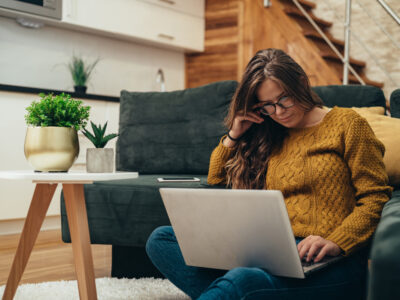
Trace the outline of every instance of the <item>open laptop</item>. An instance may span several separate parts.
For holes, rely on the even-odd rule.
[[[273,275],[298,278],[304,278],[312,272],[322,268],[342,258],[342,256],[324,258],[321,262],[311,263],[301,262],[287,212],[282,192],[273,190],[243,190],[209,189],[159,188],[168,215],[186,264],[192,266],[229,270],[236,267],[258,267],[264,269]]]

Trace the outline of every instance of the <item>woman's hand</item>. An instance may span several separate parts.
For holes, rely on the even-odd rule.
[[[307,252],[306,262],[309,262],[314,256],[314,255],[318,254],[314,260],[314,262],[320,261],[325,255],[334,256],[339,255],[342,251],[340,247],[335,243],[329,240],[324,239],[320,236],[316,236],[310,235],[302,240],[297,246],[300,258],[301,260]]]
[[[232,127],[229,132],[230,136],[235,139],[239,138],[250,128],[253,123],[262,124],[260,123],[264,122],[264,118],[261,117],[259,112],[253,111],[247,112],[245,116],[242,111],[239,111],[235,117],[233,123]],[[229,139],[224,139],[229,141],[226,142],[226,146],[230,147],[234,145],[236,143],[235,142]],[[252,108],[253,110],[259,107],[260,105],[259,103]]]

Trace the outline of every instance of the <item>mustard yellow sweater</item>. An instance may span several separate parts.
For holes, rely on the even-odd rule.
[[[290,129],[280,152],[275,151],[270,157],[266,179],[266,185],[268,189],[281,190],[284,196],[294,235],[300,237],[305,237],[309,235],[318,235],[334,242],[342,248],[347,255],[368,240],[373,233],[379,221],[383,205],[389,200],[392,188],[388,184],[388,179],[383,162],[384,146],[375,136],[366,120],[350,109],[335,107],[326,115],[321,123],[313,127],[297,129]],[[208,184],[222,184],[226,182],[224,166],[235,150],[224,146],[221,139],[220,143],[214,150],[211,156],[208,178]]]

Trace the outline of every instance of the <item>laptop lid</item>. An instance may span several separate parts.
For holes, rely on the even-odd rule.
[[[304,278],[304,275],[282,193],[278,191],[268,190],[243,190],[209,189],[159,188],[168,215],[176,236],[185,261],[187,265],[228,270],[237,267],[260,267],[275,275],[299,278]]]

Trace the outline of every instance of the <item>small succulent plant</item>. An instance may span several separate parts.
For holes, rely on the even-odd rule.
[[[101,124],[100,123],[97,127],[92,121],[91,123],[90,121],[93,132],[93,134],[89,132],[85,127],[82,131],[82,132],[93,144],[96,148],[104,148],[108,142],[109,141],[114,138],[118,136],[118,134],[110,134],[105,136],[105,132],[107,127],[107,121],[102,128]]]

